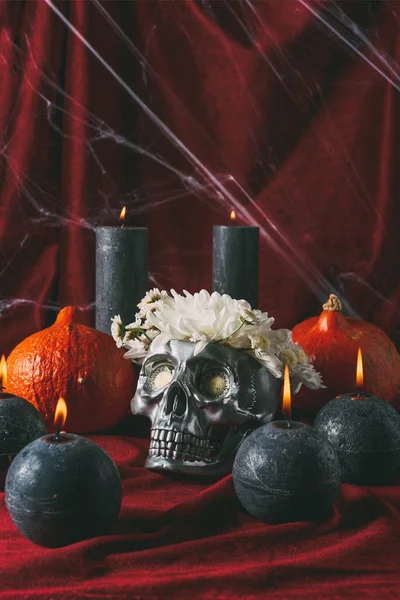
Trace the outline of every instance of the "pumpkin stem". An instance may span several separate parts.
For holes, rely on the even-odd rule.
[[[334,294],[330,294],[328,301],[322,307],[324,311],[330,311],[341,312],[342,310],[342,304],[339,298]]]
[[[67,306],[60,311],[55,322],[59,325],[68,325],[71,323],[83,323],[83,315],[81,310],[76,307],[72,306]]]

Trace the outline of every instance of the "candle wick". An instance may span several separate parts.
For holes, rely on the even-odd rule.
[[[287,419],[287,427],[289,430],[292,426],[291,427],[291,423],[288,417]]]
[[[59,440],[60,438],[60,424],[58,423],[56,427],[55,435],[55,439]]]

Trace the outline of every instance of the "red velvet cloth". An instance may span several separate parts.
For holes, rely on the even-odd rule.
[[[276,317],[278,326],[289,326],[314,313],[335,287],[358,314],[382,327],[399,342],[400,254],[399,99],[395,87],[400,51],[398,0],[336,2],[184,0],[151,2],[58,0],[56,6],[135,93],[204,166],[196,168],[91,53],[43,0],[0,2],[0,352],[7,353],[26,336],[52,322],[59,307],[73,303],[87,308],[87,323],[93,323],[94,281],[94,225],[117,223],[121,205],[128,205],[128,224],[150,226],[152,284],[194,291],[211,285],[211,225],[226,223],[234,195],[240,222],[258,223],[261,228],[260,267],[260,307]],[[399,598],[399,487],[363,488],[343,484],[333,517],[323,524],[301,523],[273,527],[256,522],[238,508],[230,477],[213,484],[148,473],[143,467],[148,442],[131,438],[96,438],[116,460],[125,481],[122,515],[112,535],[54,551],[33,546],[16,532],[2,503],[0,515],[0,597],[5,598],[270,598]],[[304,6],[304,2],[332,25],[335,34]]]
[[[123,502],[120,518],[110,535],[78,543],[62,549],[46,549],[33,545],[20,535],[13,525],[0,495],[0,598],[11,600],[98,598],[171,598],[185,600],[191,598],[228,599],[278,598],[283,599],[390,598],[400,598],[400,487],[360,487],[343,484],[331,518],[321,524],[306,522],[272,526],[257,521],[244,513],[235,497],[231,475],[215,483],[148,472],[143,466],[148,447],[148,440],[125,437],[91,436],[115,459],[123,480]]]
[[[359,315],[383,327],[398,342],[400,285],[399,186],[399,95],[389,77],[398,87],[397,63],[400,58],[399,1],[393,0],[331,2],[190,0],[135,2],[129,0],[94,2],[58,0],[56,6],[134,92],[235,198],[240,222],[257,222],[262,229],[260,265],[260,306],[276,317],[278,326],[288,326],[316,312],[333,287],[339,290]],[[94,225],[116,223],[123,203],[128,207],[128,224],[150,226],[152,282],[160,286],[195,291],[211,284],[211,225],[226,223],[232,202],[217,195],[216,183],[194,166],[43,0],[0,3],[0,268],[1,350],[8,353],[23,337],[53,321],[57,308],[72,303],[88,308],[88,322],[93,323],[94,279]],[[328,22],[325,26],[304,4]]]

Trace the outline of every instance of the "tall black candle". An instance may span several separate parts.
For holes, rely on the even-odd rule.
[[[96,328],[110,335],[111,320],[114,315],[119,314],[123,322],[127,324],[133,321],[138,303],[146,293],[148,286],[148,228],[126,227],[122,225],[118,227],[96,227]]]
[[[259,254],[259,227],[231,226],[215,226],[213,230],[213,274],[212,289],[222,294],[227,294],[234,298],[247,300],[254,309],[258,307],[258,276]]]

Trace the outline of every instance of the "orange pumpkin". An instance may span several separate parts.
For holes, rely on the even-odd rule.
[[[68,416],[65,428],[71,432],[92,432],[107,429],[116,425],[129,410],[129,406],[134,390],[135,376],[132,364],[123,358],[124,351],[117,348],[111,336],[91,328],[83,324],[80,311],[73,307],[65,307],[59,314],[55,323],[51,326],[30,336],[16,346],[7,359],[8,379],[7,392],[13,393],[26,399],[42,413],[50,432],[54,430],[53,420],[57,401],[60,396],[64,397],[68,406]]]
[[[294,407],[315,413],[329,400],[337,395],[356,391],[356,365],[358,348],[361,347],[364,365],[364,391],[391,402],[395,397],[400,385],[400,358],[394,345],[386,334],[378,327],[360,319],[345,317],[341,312],[341,301],[332,293],[319,317],[313,317],[295,326],[293,330],[293,340],[303,347],[317,371],[321,373],[326,388],[312,392],[303,387],[293,400]]]

